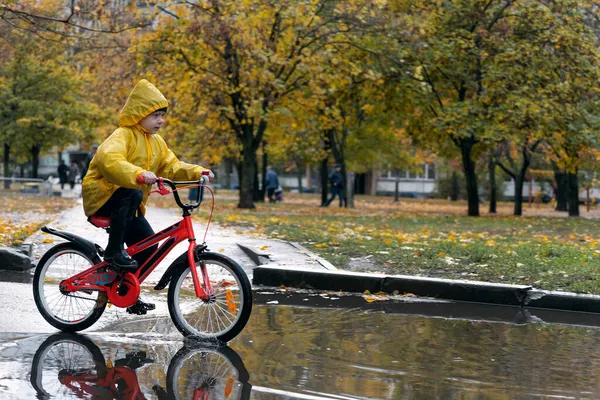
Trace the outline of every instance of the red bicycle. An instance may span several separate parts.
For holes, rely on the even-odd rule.
[[[67,242],[56,245],[46,252],[38,264],[34,276],[33,289],[36,306],[46,321],[62,331],[75,332],[91,327],[102,315],[108,303],[125,309],[137,303],[140,293],[140,285],[175,246],[185,240],[189,241],[188,251],[174,260],[153,289],[162,290],[168,286],[168,310],[174,324],[184,336],[195,336],[204,339],[215,339],[226,342],[232,339],[240,333],[248,321],[252,306],[252,294],[249,279],[239,264],[224,255],[207,251],[206,242],[197,245],[190,213],[202,203],[202,193],[208,178],[203,175],[199,181],[184,181],[176,182],[163,178],[157,179],[158,193],[163,195],[172,193],[182,212],[183,220],[127,248],[127,253],[132,256],[153,246],[159,245],[149,258],[133,273],[114,270],[109,263],[102,260],[103,250],[100,246],[78,235],[45,227],[42,231],[64,238]],[[190,204],[183,204],[177,191],[184,187],[199,186],[196,201]],[[91,217],[89,221],[98,227],[109,229],[109,217]]]

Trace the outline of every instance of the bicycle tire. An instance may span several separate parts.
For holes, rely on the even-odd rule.
[[[85,355],[86,352],[76,351],[74,345],[84,348],[91,359],[84,367],[94,367],[98,376],[105,376],[107,370],[104,356],[96,344],[90,339],[84,336],[73,333],[60,332],[52,335],[45,339],[36,352],[33,358],[30,379],[31,384],[36,391],[39,399],[45,399],[56,398],[59,393],[49,393],[47,390],[49,383],[55,383],[58,389],[66,389],[65,393],[71,393],[70,389],[66,388],[60,383],[58,375],[61,370],[78,370],[72,366],[78,361],[77,354]],[[71,346],[66,352],[64,349],[54,352],[53,350],[58,346]],[[44,368],[46,362],[49,366],[49,369]],[[55,390],[49,389],[52,392],[56,392]],[[61,359],[61,355],[66,357]]]
[[[59,279],[65,279],[96,264],[86,253],[75,244],[68,242],[56,245],[46,252],[36,267],[33,282],[33,292],[35,303],[41,315],[48,323],[62,331],[69,332],[75,332],[91,327],[102,315],[107,305],[107,295],[103,292],[76,292],[78,297],[61,293],[58,287]],[[75,267],[68,271],[61,272],[57,265],[59,272],[52,272],[56,277],[50,277],[49,270],[53,263],[61,257],[70,255],[81,260],[83,265]],[[59,316],[57,311],[53,309],[49,303],[49,297],[52,297],[52,303],[58,306],[60,302],[68,303],[71,308],[65,307],[68,312],[74,313],[73,317]]]
[[[198,388],[204,386],[204,389],[211,389],[214,393],[208,398],[225,398],[233,400],[249,400],[252,386],[248,383],[249,374],[241,358],[234,350],[227,346],[208,346],[196,345],[182,347],[172,359],[167,370],[167,388],[170,398],[179,400],[193,398],[193,391]],[[229,388],[232,393],[224,393],[230,379],[231,381]]]
[[[200,260],[206,264],[211,286],[215,295],[215,301],[205,303],[196,296],[189,266],[184,265],[174,273],[169,286],[168,297],[168,308],[173,323],[184,336],[192,336],[207,340],[215,340],[227,342],[237,336],[242,330],[248,321],[252,307],[252,291],[248,277],[240,265],[228,257],[214,253],[203,253]],[[198,270],[198,276],[202,283],[202,273]],[[198,269],[199,260],[196,264]],[[206,328],[201,327],[204,323]],[[192,316],[196,321],[192,321]]]

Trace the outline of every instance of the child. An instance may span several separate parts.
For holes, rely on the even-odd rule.
[[[103,258],[112,265],[126,271],[136,271],[138,267],[154,251],[153,247],[135,256],[137,261],[129,257],[124,248],[124,242],[129,246],[155,234],[144,216],[146,211],[145,206],[151,186],[159,176],[174,180],[198,180],[205,168],[179,161],[157,132],[161,128],[168,105],[168,101],[154,85],[144,79],[135,85],[119,115],[119,127],[98,147],[83,181],[82,194],[85,214],[89,217],[94,215],[110,217],[110,227],[109,240]],[[144,184],[137,183],[137,176],[143,177]],[[215,176],[210,172],[209,179]]]

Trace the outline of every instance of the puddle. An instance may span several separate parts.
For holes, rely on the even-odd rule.
[[[172,328],[164,315],[133,320],[111,326],[111,332],[91,332],[86,336],[0,334],[0,389],[3,398],[16,399],[47,398],[93,398],[89,387],[84,386],[84,378],[102,377],[93,384],[98,388],[108,388],[120,378],[116,387],[122,391],[135,385],[147,399],[201,398],[212,399],[459,399],[463,400],[565,398],[592,399],[600,397],[600,317],[594,314],[574,313],[405,298],[382,302],[367,302],[362,296],[346,296],[341,293],[283,293],[274,290],[257,292],[252,315],[244,331],[226,347],[206,346],[184,341]]]

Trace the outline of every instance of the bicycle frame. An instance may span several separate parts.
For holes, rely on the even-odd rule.
[[[182,205],[177,194],[176,196],[177,203],[184,208],[182,220],[127,248],[127,253],[132,256],[164,241],[140,267],[133,273],[139,282],[142,283],[175,246],[187,239],[189,243],[187,253],[187,259],[192,275],[196,296],[207,302],[212,292],[208,275],[204,263],[200,266],[203,278],[203,287],[200,282],[195,265],[195,255],[196,241],[189,209],[196,208],[191,205]],[[60,285],[61,290],[67,293],[85,290],[106,292],[112,284],[122,273],[98,271],[110,266],[105,260],[95,265],[62,281]],[[161,178],[159,190],[165,190]],[[174,182],[163,180],[174,187]],[[198,201],[195,206],[199,205]]]
[[[89,394],[106,398],[108,394],[115,396],[119,395],[116,385],[118,380],[124,380],[124,385],[127,389],[128,399],[138,399],[142,394],[137,377],[136,373],[128,367],[115,367],[109,369],[105,377],[101,378],[96,375],[89,374],[84,372],[82,373],[65,374],[59,377],[60,383],[70,389],[78,396],[82,396]]]

